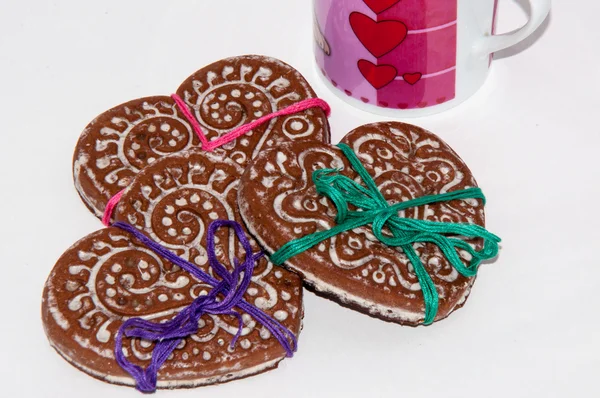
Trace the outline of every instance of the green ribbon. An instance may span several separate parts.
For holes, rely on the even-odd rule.
[[[317,232],[289,242],[271,256],[271,260],[275,265],[280,265],[289,259],[340,233],[371,224],[374,235],[385,245],[401,248],[412,264],[423,293],[425,305],[425,324],[432,324],[438,312],[439,298],[433,282],[412,245],[416,243],[432,243],[437,245],[454,268],[465,277],[475,276],[482,261],[496,257],[498,253],[500,238],[476,224],[437,222],[399,217],[397,212],[411,208],[436,203],[470,198],[481,199],[485,205],[485,197],[480,188],[472,188],[441,194],[425,196],[411,200],[390,205],[378,189],[374,181],[351,148],[344,144],[338,144],[354,170],[359,174],[366,187],[339,173],[342,169],[323,169],[314,171],[312,177],[318,193],[327,196],[337,207],[336,225],[332,229]],[[450,236],[459,236],[467,238],[482,238],[484,243],[482,250],[477,251],[465,240]],[[466,266],[458,255],[458,250],[463,250],[471,255],[471,259]],[[392,236],[383,235],[383,227],[388,228]],[[355,206],[359,210],[349,210],[349,205]]]

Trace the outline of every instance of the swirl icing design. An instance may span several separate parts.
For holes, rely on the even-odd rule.
[[[158,322],[172,317],[198,297],[209,293],[211,287],[195,279],[175,265],[160,258],[127,233],[119,229],[112,227],[90,235],[74,245],[59,259],[46,284],[42,310],[45,329],[51,343],[59,353],[75,366],[96,377],[118,384],[134,385],[133,379],[118,366],[114,359],[114,339],[121,324],[131,317],[140,317]],[[261,372],[273,367],[285,357],[285,352],[277,340],[270,335],[269,331],[247,314],[242,314],[244,325],[241,338],[233,349],[229,346],[238,329],[237,318],[230,316],[205,315],[199,320],[199,332],[185,339],[159,371],[158,387],[188,387],[225,381]],[[255,269],[251,284],[245,295],[245,300],[259,308],[298,336],[302,315],[302,287],[298,277],[263,260]],[[124,345],[127,358],[141,366],[147,366],[154,345],[138,339],[126,339]],[[198,254],[204,250],[193,252],[188,247],[204,241],[204,212],[196,220],[202,223],[191,240],[178,241],[182,252]],[[218,236],[218,251],[223,259],[229,259],[236,244],[230,241],[229,233],[225,231]],[[171,240],[171,249],[177,246],[176,241]],[[229,205],[225,203],[220,211],[225,211]],[[216,196],[206,196],[208,201]]]
[[[288,65],[276,59],[258,56],[245,56],[226,59],[202,69],[185,81],[180,87],[177,92],[193,111],[209,141],[221,136],[231,130],[306,99],[316,97],[311,87],[299,73]],[[279,118],[254,130],[243,137],[216,150],[217,153],[226,154],[243,166],[264,148],[272,147],[291,140],[314,139],[327,142],[329,138],[327,118],[321,109],[310,109],[301,113]]]
[[[102,114],[89,124],[81,135],[74,154],[73,167],[75,186],[85,204],[96,216],[101,217],[109,199],[127,186],[140,170],[165,156],[181,152],[200,145],[200,141],[189,122],[180,111],[172,98],[165,96],[157,96],[133,100],[118,106]],[[303,100],[316,97],[315,93],[302,76],[294,68],[276,59],[259,56],[240,56],[216,62],[196,72],[183,83],[176,93],[186,101],[199,123],[209,141],[249,122]],[[243,166],[262,149],[292,140],[314,139],[328,143],[329,135],[327,117],[321,109],[309,109],[296,114],[278,118],[217,149],[217,153],[229,157]]]
[[[149,97],[128,102],[112,109],[101,115],[86,127],[80,138],[75,152],[73,165],[75,186],[85,203],[100,218],[109,199],[128,185],[139,170],[166,155],[188,149],[199,144],[199,140],[194,133],[190,125],[180,113],[172,99],[168,97]]]
[[[329,229],[335,225],[336,208],[328,199],[317,194],[311,179],[313,170],[328,168],[343,168],[343,173],[358,182],[362,182],[338,148],[318,143],[290,143],[259,155],[248,168],[240,186],[240,211],[250,231],[270,252],[274,252],[287,242],[321,230]],[[370,314],[400,323],[417,324],[423,322],[424,304],[420,286],[411,264],[400,248],[387,247],[377,240],[368,226],[343,233],[289,260],[285,265],[301,274],[309,285],[335,299]],[[436,136],[415,126],[391,122],[363,126],[346,135],[342,141],[354,150],[386,199],[391,204],[427,195],[447,192],[477,186],[471,172],[451,148]],[[416,250],[436,285],[440,298],[439,320],[464,304],[474,280],[460,275],[446,260],[437,246],[428,244],[415,244]],[[484,225],[484,214],[482,202],[473,199],[448,202],[409,209],[400,213],[400,216],[442,222],[466,222]],[[271,209],[266,215],[262,212],[256,217],[256,209]],[[474,241],[469,243],[479,246],[480,242]],[[467,253],[458,253],[464,256],[467,261]]]

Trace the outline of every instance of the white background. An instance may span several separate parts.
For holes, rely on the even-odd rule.
[[[487,217],[489,229],[504,238],[498,262],[483,267],[467,307],[431,327],[410,328],[378,321],[307,293],[305,325],[297,355],[267,374],[218,386],[157,394],[172,397],[304,397],[327,396],[356,397],[600,397],[600,323],[598,313],[600,282],[599,230],[600,168],[600,2],[584,0],[556,0],[551,18],[532,39],[512,50],[498,53],[489,81],[476,96],[455,110],[433,117],[411,120],[443,137],[469,165],[488,198]],[[312,68],[311,11],[307,0],[130,1],[118,0],[26,1],[0,0],[0,206],[3,212],[0,227],[1,278],[0,299],[0,397],[140,397],[136,390],[101,383],[70,366],[49,347],[40,322],[40,304],[44,280],[60,254],[77,240],[101,226],[85,208],[72,186],[71,155],[81,130],[94,116],[123,101],[154,94],[171,94],[190,73],[222,57],[251,53],[265,54],[281,58],[299,69],[333,108],[332,124],[334,143],[355,126],[383,119],[351,108],[325,89]],[[510,30],[525,22],[524,1],[500,0],[499,31]]]

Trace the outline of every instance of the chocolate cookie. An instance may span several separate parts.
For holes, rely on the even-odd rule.
[[[335,227],[338,211],[331,200],[316,192],[313,171],[323,169],[341,169],[340,173],[359,184],[365,184],[340,149],[324,143],[287,143],[257,155],[242,176],[238,197],[241,214],[249,230],[271,254],[291,241]],[[333,300],[383,319],[409,325],[422,324],[425,319],[424,295],[413,265],[402,248],[388,246],[375,236],[371,225],[357,227],[334,236],[286,260],[285,265],[300,274],[308,285]],[[457,191],[478,186],[469,169],[454,151],[438,137],[418,127],[400,123],[390,122],[362,126],[348,134],[342,141],[355,153],[387,203],[394,204],[425,196]],[[430,278],[439,297],[436,320],[442,319],[465,303],[475,279],[458,273],[436,244],[425,242],[411,245]],[[461,199],[409,208],[396,214],[404,219],[416,219],[440,222],[484,225],[484,211],[482,199]],[[471,256],[466,250],[457,250],[461,261],[467,268]],[[469,239],[468,243],[477,250],[482,250],[482,239]],[[392,238],[390,229],[386,223],[382,236]],[[349,192],[342,192],[342,198],[350,196]]]
[[[75,186],[85,204],[96,216],[101,217],[109,199],[129,185],[135,175],[146,166],[165,156],[199,146],[201,142],[193,128],[193,123],[198,122],[205,138],[210,141],[248,123],[283,109],[303,100],[316,97],[315,93],[303,77],[292,67],[278,60],[262,56],[240,56],[222,60],[201,69],[186,80],[176,92],[196,120],[189,120],[173,98],[164,96],[137,99],[118,106],[102,114],[89,124],[81,135],[74,154],[73,165]],[[319,108],[311,108],[294,114],[279,117],[258,127],[239,138],[216,149],[215,153],[224,154],[243,166],[260,150],[288,141],[313,139],[325,142],[329,141],[329,128],[325,112]]]
[[[192,150],[163,158],[139,172],[121,198],[115,210],[114,219],[134,226],[151,239],[185,259],[199,266],[205,266],[207,261],[206,244],[206,229],[212,221],[220,219],[242,222],[237,205],[237,190],[244,168],[232,159],[222,154],[204,152],[200,148]],[[228,263],[230,259],[240,255],[241,247],[229,244],[229,251],[220,253],[222,261]],[[254,251],[259,250],[259,246],[251,239]],[[273,267],[270,263],[262,267],[271,269]],[[260,264],[268,262],[264,258]]]
[[[197,280],[188,272],[158,254],[126,230],[111,227],[93,233],[75,244],[59,259],[47,280],[43,295],[42,314],[44,327],[51,344],[67,361],[88,374],[105,381],[117,384],[134,385],[135,381],[115,360],[115,342],[118,331],[126,320],[139,318],[158,323],[171,319],[198,298],[212,294],[212,286],[205,281]],[[239,315],[221,314],[204,314],[198,321],[198,331],[183,339],[177,339],[178,346],[159,369],[157,383],[159,388],[191,387],[222,382],[259,373],[275,367],[286,355],[286,350],[265,326],[239,308],[235,308]],[[254,305],[297,336],[300,330],[302,314],[302,289],[298,277],[263,260],[255,268],[249,285],[243,297],[246,302]],[[146,368],[153,355],[154,343],[142,339],[124,337],[122,353],[131,364]],[[235,251],[236,244],[229,230],[223,229],[216,232],[217,251],[222,259],[232,260],[227,255]],[[243,323],[241,335],[234,346],[230,346],[238,330],[240,319]],[[199,264],[199,268],[218,279],[219,275]]]

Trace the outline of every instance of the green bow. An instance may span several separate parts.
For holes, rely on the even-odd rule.
[[[328,169],[316,170],[313,174],[313,181],[319,194],[329,197],[337,209],[336,226],[328,230],[320,231],[289,242],[271,256],[271,261],[278,265],[320,243],[343,232],[371,224],[374,235],[385,245],[401,248],[412,264],[423,293],[425,305],[425,324],[432,324],[438,311],[439,298],[433,282],[412,245],[416,243],[433,243],[437,245],[454,268],[465,277],[476,276],[480,262],[496,257],[498,253],[500,238],[478,225],[465,223],[455,223],[437,222],[399,217],[397,212],[410,208],[436,203],[469,198],[482,199],[485,205],[485,198],[480,188],[472,188],[436,195],[430,195],[392,205],[387,202],[377,187],[375,183],[351,148],[344,144],[337,145],[348,159],[352,167],[364,181],[366,188],[340,173],[338,169]],[[464,240],[446,235],[484,239],[483,250],[477,251]],[[468,266],[464,265],[456,251],[463,250],[472,256]],[[392,236],[383,235],[384,226],[391,232]],[[354,206],[360,210],[349,210],[349,205]]]

